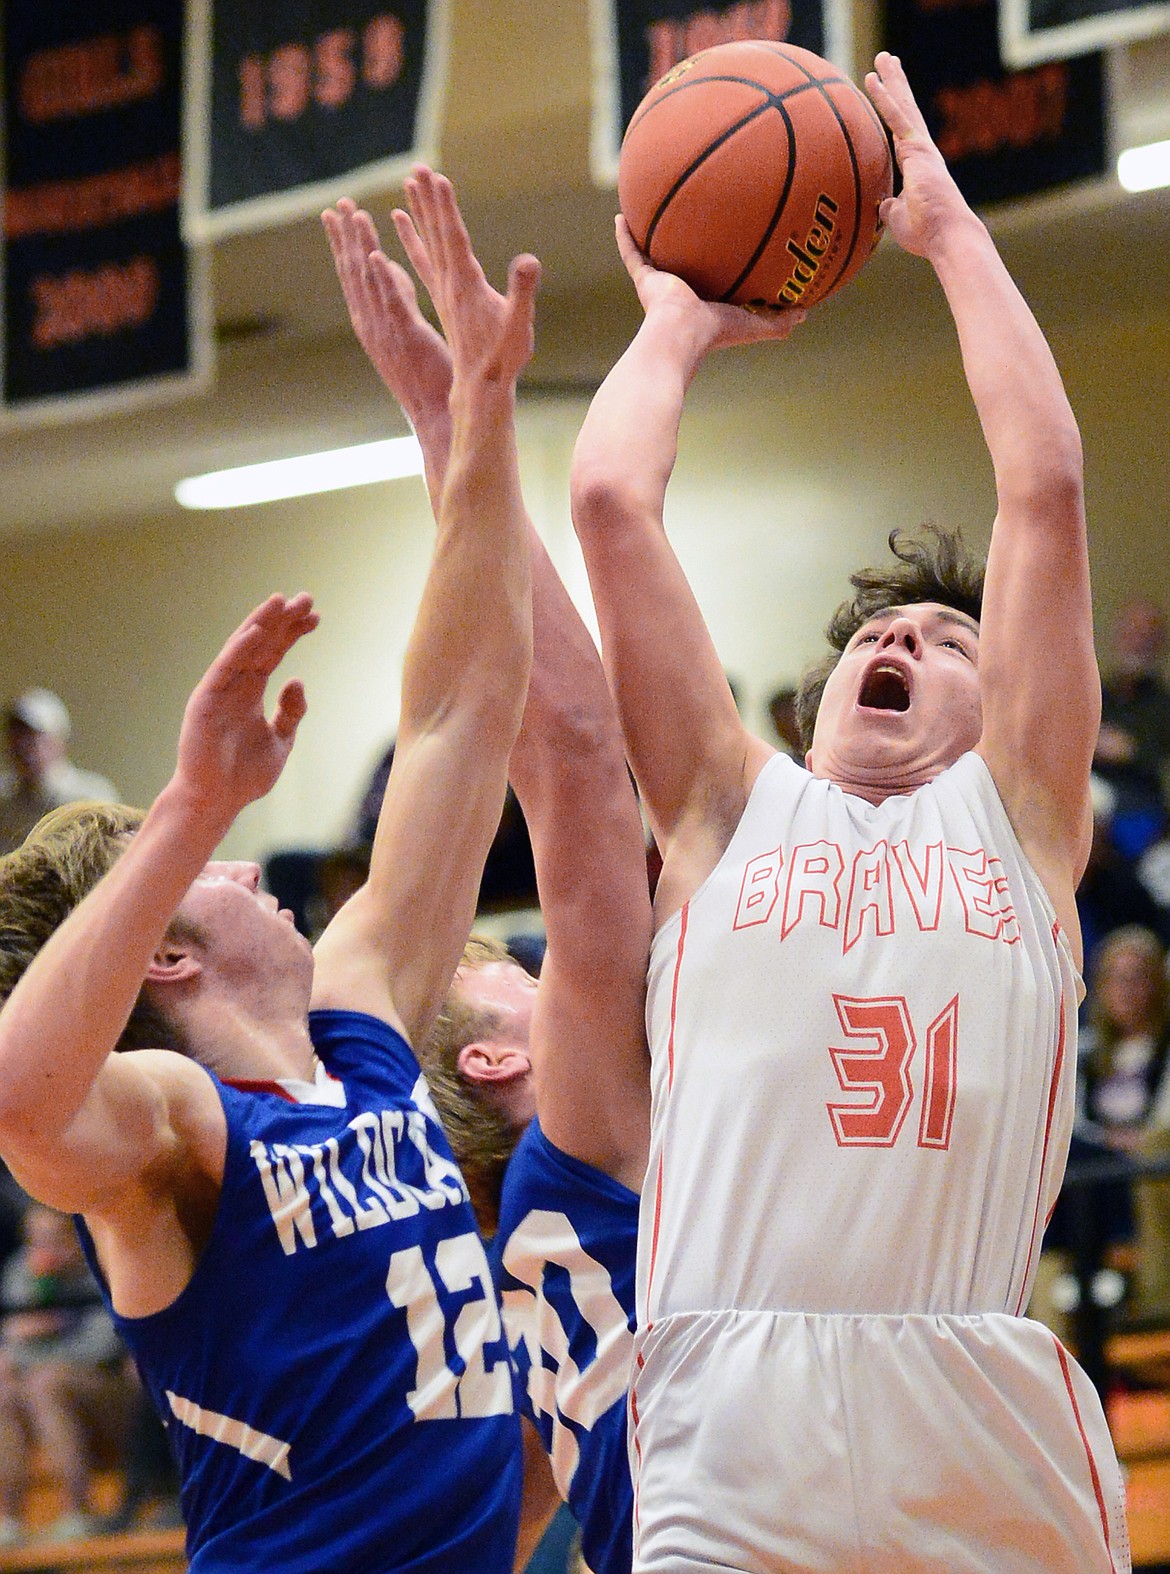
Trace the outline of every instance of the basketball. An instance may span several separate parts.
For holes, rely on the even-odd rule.
[[[703,299],[753,305],[811,307],[855,277],[881,237],[880,203],[892,194],[893,160],[885,127],[866,95],[839,69],[807,49],[769,41],[738,41],[702,50],[671,69],[648,91],[631,120],[622,143],[618,179],[619,204],[636,244],[655,267],[681,276]]]

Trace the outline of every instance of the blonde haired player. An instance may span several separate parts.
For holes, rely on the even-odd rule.
[[[664,857],[649,982],[653,1131],[639,1242],[637,1354],[631,1404],[636,1571],[695,1574],[700,1570],[985,1574],[1119,1574],[1130,1567],[1118,1468],[1096,1391],[1048,1331],[1023,1317],[1044,1222],[1060,1184],[1071,1123],[1079,944],[1074,892],[1088,848],[1088,772],[1099,717],[1078,431],[1049,348],[984,229],[952,182],[895,57],[881,53],[866,85],[893,134],[904,187],[882,214],[895,241],[934,266],[956,322],[966,375],[994,466],[998,500],[982,601],[951,540],[905,547],[891,576],[857,575],[858,601],[833,627],[848,636],[824,683],[806,770],[743,730],[696,602],[661,527],[686,384],[707,350],[762,334],[759,318],[699,301],[679,280],[654,272],[619,229],[620,244],[646,313],[638,334],[594,400],[574,457],[574,511],[632,762]]]

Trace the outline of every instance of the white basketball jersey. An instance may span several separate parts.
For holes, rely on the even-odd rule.
[[[671,1314],[735,1309],[840,1313],[1021,1313],[1027,1303],[1044,1224],[1060,1187],[1073,1115],[1073,1045],[1080,980],[1051,903],[1025,859],[983,759],[971,752],[929,785],[876,806],[810,774],[781,754],[765,765],[729,847],[706,882],[655,937],[647,1003],[653,1078],[652,1149],[640,1225],[638,1308],[643,1329]]]

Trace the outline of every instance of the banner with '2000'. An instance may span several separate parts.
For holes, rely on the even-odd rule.
[[[179,237],[183,0],[53,0],[6,0],[3,27],[5,121],[3,423],[10,425],[71,418],[187,390],[209,373],[210,353],[199,259],[188,253]]]

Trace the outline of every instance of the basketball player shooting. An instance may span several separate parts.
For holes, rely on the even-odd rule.
[[[451,444],[434,555],[404,662],[397,748],[373,847],[370,876],[311,949],[260,885],[257,865],[208,861],[239,811],[278,780],[306,703],[299,682],[285,684],[271,722],[264,713],[264,691],[279,662],[317,621],[308,596],[270,598],[230,639],[187,704],[175,775],[146,815],[95,806],[60,811],[0,867],[0,1149],[24,1187],[51,1206],[84,1214],[98,1274],[179,1457],[191,1571],[452,1574],[512,1571],[519,1503],[520,1446],[507,1345],[471,1205],[413,1055],[443,1002],[466,938],[523,708],[531,655],[530,572],[514,436],[514,382],[531,353],[537,262],[518,259],[506,298],[490,288],[475,260],[448,182],[422,168],[406,183],[414,217],[433,257],[432,294],[452,353]]]
[[[1080,949],[1074,892],[1089,845],[1088,778],[1098,714],[1079,434],[1049,348],[981,222],[966,204],[931,139],[898,60],[883,52],[865,84],[893,136],[904,187],[882,210],[893,240],[933,266],[955,320],[965,373],[993,464],[998,503],[985,573],[944,533],[894,541],[896,561],[861,575],[830,626],[831,655],[801,692],[811,731],[805,769],[743,729],[699,609],[662,527],[686,385],[709,349],[766,332],[766,321],[701,301],[679,280],[652,270],[619,227],[619,244],[646,313],[638,333],[595,397],[574,453],[573,506],[631,760],[663,855],[649,978],[653,1135],[639,1233],[637,1353],[631,1407],[636,1498],[634,1568],[644,1574],[783,1571],[1118,1574],[1130,1566],[1118,1466],[1096,1391],[1049,1331],[1024,1317],[1046,1215],[1058,1192],[1070,1133]]]

